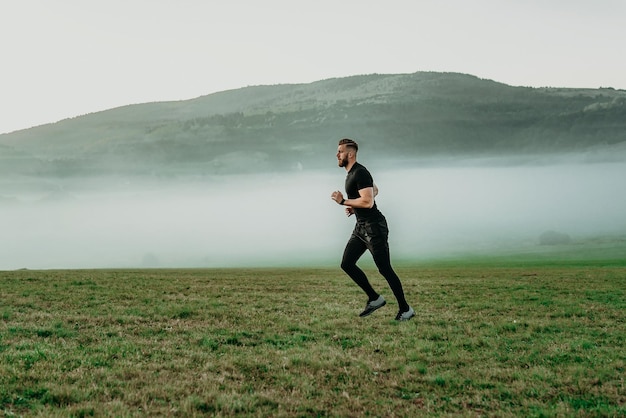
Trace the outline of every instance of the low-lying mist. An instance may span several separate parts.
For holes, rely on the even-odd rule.
[[[52,183],[38,192],[25,193],[8,188],[0,189],[1,230],[0,269],[108,268],[133,267],[221,267],[236,266],[337,265],[354,223],[330,197],[332,190],[343,190],[345,171],[335,166],[321,172],[156,180],[125,179]],[[376,202],[389,221],[392,257],[417,260],[459,253],[538,244],[539,235],[551,229],[577,237],[626,232],[626,196],[621,190],[626,171],[626,163],[501,167],[428,167],[408,169],[389,169],[362,162],[370,168],[380,191]]]

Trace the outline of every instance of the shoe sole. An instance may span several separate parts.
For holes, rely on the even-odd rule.
[[[386,301],[382,301],[384,302],[380,305],[365,313],[365,312],[362,313],[358,316],[362,317],[366,317],[372,314],[372,313],[386,305]]]

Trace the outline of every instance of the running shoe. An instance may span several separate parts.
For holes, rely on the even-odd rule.
[[[377,299],[373,301],[369,301],[366,305],[365,309],[361,312],[359,316],[361,317],[365,317],[371,314],[378,309],[386,305],[386,301],[381,294]]]
[[[404,312],[398,312],[397,316],[396,316],[395,320],[400,321],[405,321],[409,320],[413,317],[415,316],[415,312],[412,307],[409,307],[409,310]]]

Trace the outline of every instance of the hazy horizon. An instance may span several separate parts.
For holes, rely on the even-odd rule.
[[[0,247],[0,270],[151,267],[226,267],[251,266],[338,265],[345,244],[354,225],[354,217],[346,218],[341,207],[332,202],[329,194],[336,189],[343,190],[345,170],[335,167],[320,172],[227,176],[212,179],[153,180],[149,183],[137,183],[139,179],[122,179],[103,188],[101,183],[78,180],[53,193],[46,191],[21,193],[18,188],[0,193],[0,207],[4,214],[0,223],[4,238]],[[504,167],[460,166],[403,168],[381,167],[374,161],[369,166],[380,189],[376,202],[389,221],[391,250],[394,259],[421,260],[458,253],[538,244],[538,236],[549,229],[568,234],[574,239],[594,235],[626,233],[626,197],[619,189],[619,181],[626,176],[626,163],[568,164]]]

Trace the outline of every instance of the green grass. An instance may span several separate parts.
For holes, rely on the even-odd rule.
[[[389,304],[366,319],[357,316],[366,301],[358,288],[338,269],[273,269],[26,271],[0,272],[0,412],[7,416],[413,416],[626,416],[625,357],[626,268],[622,266],[572,265],[551,266],[545,262],[514,267],[486,265],[458,265],[403,266],[397,269],[417,316],[406,324],[393,321],[397,308],[383,278],[368,269],[375,287],[387,297]]]

